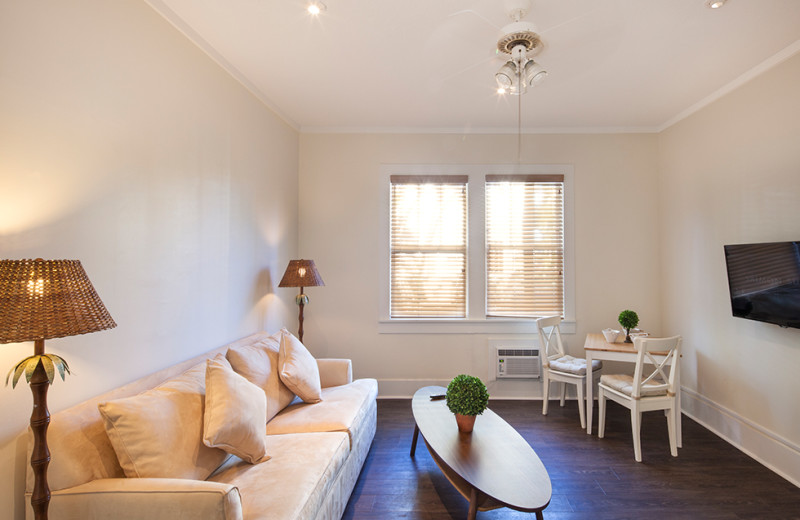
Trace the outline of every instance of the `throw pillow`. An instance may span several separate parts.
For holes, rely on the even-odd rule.
[[[97,406],[102,416],[107,434],[126,476],[130,478],[175,478],[205,480],[228,456],[225,451],[205,446],[203,442],[203,424],[205,393],[205,363],[201,363],[181,375],[138,395],[101,403]]]
[[[229,348],[226,354],[227,359],[235,372],[262,389],[266,396],[267,403],[266,408],[266,421],[270,420],[279,412],[291,403],[295,394],[281,381],[278,368],[279,360],[279,341],[271,338],[249,345]]]
[[[203,441],[206,446],[225,450],[252,464],[266,461],[270,458],[266,453],[266,433],[265,429],[267,404],[265,393],[257,386],[235,372],[224,356],[220,355],[207,361],[206,372],[206,392]]]
[[[291,390],[306,403],[316,403],[321,401],[321,387],[319,371],[316,360],[302,343],[294,336],[285,329],[282,329],[279,356],[280,377],[287,387]]]

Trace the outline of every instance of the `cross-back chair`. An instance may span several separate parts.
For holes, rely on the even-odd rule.
[[[582,358],[576,358],[565,353],[559,326],[562,320],[560,316],[537,318],[537,324],[540,341],[540,348],[542,364],[543,398],[543,415],[547,415],[549,403],[550,383],[557,382],[561,384],[560,406],[564,407],[566,395],[566,384],[576,385],[580,420],[582,429],[586,428],[585,410],[586,360]],[[602,362],[598,360],[592,360],[593,373],[596,377],[600,376],[599,370],[602,366]]]
[[[640,433],[642,412],[657,410],[664,410],[666,415],[671,456],[677,456],[677,446],[676,427],[680,412],[676,403],[676,384],[679,368],[681,335],[667,338],[634,338],[634,346],[637,351],[637,358],[633,376],[622,374],[603,375],[598,386],[599,413],[598,436],[604,438],[606,399],[610,399],[630,409],[635,460],[641,463],[641,448]]]

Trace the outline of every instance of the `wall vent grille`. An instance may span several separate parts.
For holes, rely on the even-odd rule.
[[[539,353],[539,349],[528,349],[496,347],[496,376],[498,379],[521,378],[539,378],[541,373],[541,367]]]

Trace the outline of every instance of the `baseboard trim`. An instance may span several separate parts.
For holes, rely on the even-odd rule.
[[[744,453],[787,480],[800,488],[800,446],[727,408],[720,404],[690,389],[682,388],[682,412],[695,421]]]

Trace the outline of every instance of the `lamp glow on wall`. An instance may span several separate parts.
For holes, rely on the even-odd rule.
[[[117,327],[115,323],[77,260],[37,260],[0,260],[0,343],[34,342],[34,354],[17,364],[6,377],[6,385],[11,378],[13,387],[24,374],[33,394],[34,403],[30,423],[34,436],[34,444],[31,461],[35,482],[31,503],[36,520],[46,519],[51,493],[47,483],[47,468],[51,460],[46,437],[50,419],[46,400],[48,388],[54,381],[57,371],[63,379],[70,368],[60,356],[45,353],[44,340],[94,332]]]
[[[313,260],[309,260],[300,259],[290,261],[280,282],[278,287],[299,287],[300,291],[295,300],[299,307],[299,319],[298,338],[302,343],[303,339],[303,316],[304,306],[309,303],[309,298],[304,293],[304,287],[324,286],[325,285],[315,265]]]

